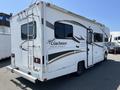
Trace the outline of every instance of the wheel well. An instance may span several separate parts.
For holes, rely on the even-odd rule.
[[[106,50],[105,52],[106,56],[108,53]]]
[[[107,51],[105,51],[104,56],[104,61],[107,60],[107,55],[108,55]]]
[[[85,61],[83,60],[81,61],[79,61],[78,64],[79,66],[79,63],[82,63],[84,66],[85,69]]]

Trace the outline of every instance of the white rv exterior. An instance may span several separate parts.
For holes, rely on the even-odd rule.
[[[5,59],[11,56],[11,37],[10,30],[9,21],[4,20],[7,18],[7,20],[10,16],[3,13],[0,13],[0,43],[1,41],[0,46],[0,60]],[[7,16],[7,17],[6,18],[6,16]]]
[[[111,42],[115,42],[116,43],[120,46],[120,32],[118,31],[119,32],[115,31],[117,32],[110,32],[111,38]]]
[[[71,12],[56,6],[49,3],[41,2],[38,3],[31,6],[25,10],[12,17],[11,22],[11,31],[12,45],[11,47],[12,51],[11,62],[11,66],[7,67],[13,72],[16,73],[25,78],[33,82],[37,80],[44,81],[68,74],[76,72],[79,74],[84,70],[84,67],[86,69],[103,60],[106,59],[108,51],[105,45],[105,40],[107,40],[109,36],[109,29],[107,28],[103,25],[94,21],[90,20],[86,18],[75,14]]]

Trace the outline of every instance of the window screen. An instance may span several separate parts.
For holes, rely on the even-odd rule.
[[[98,33],[94,33],[94,42],[103,42],[103,34]]]
[[[68,39],[73,37],[73,26],[71,25],[60,23],[56,22],[55,25],[55,38],[60,39]]]
[[[27,23],[22,25],[21,28],[21,36],[22,40],[29,40],[37,38],[36,37],[36,22],[34,20],[33,22]]]

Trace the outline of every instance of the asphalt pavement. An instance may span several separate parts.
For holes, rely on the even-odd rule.
[[[46,82],[40,82],[36,84],[33,83],[23,78],[18,76],[18,75],[12,73],[6,69],[6,66],[10,65],[10,61],[9,59],[0,61],[0,90],[120,90],[120,55],[114,55],[110,54],[108,57],[108,60],[95,65],[95,66],[87,70],[83,75],[79,76],[75,76],[74,74],[63,76],[59,78],[54,79]]]

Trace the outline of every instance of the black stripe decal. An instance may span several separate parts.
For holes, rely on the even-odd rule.
[[[68,51],[60,52],[48,55],[49,61],[57,57],[70,52],[73,52],[75,50],[70,50],[72,51]]]
[[[76,21],[70,20],[61,20],[57,22],[65,21],[63,22],[66,22],[72,23],[72,24],[80,26],[86,29],[88,29],[86,26]]]
[[[61,21],[66,22],[67,22],[72,24],[80,26],[88,30],[88,28],[84,25],[76,21],[70,20],[61,20],[56,22],[63,22]],[[54,30],[54,25],[48,21],[46,21],[46,26]]]
[[[80,37],[80,38],[76,36],[75,37],[79,40],[86,40],[82,37]]]
[[[75,38],[74,36],[72,39],[72,40],[78,43],[80,43],[80,41]]]
[[[54,30],[54,25],[48,21],[46,21],[46,26]],[[44,18],[41,18],[41,23],[44,24]]]
[[[85,51],[75,50],[70,50],[72,51],[67,51],[63,52],[55,53],[48,56],[49,58],[49,63],[51,63],[62,58],[75,54],[82,52],[86,52]],[[50,57],[51,57],[51,58],[50,59]]]
[[[104,48],[104,46],[99,45],[95,43],[92,43],[95,45],[99,47]]]
[[[46,22],[46,26],[54,30],[54,25],[51,23],[47,21]]]

